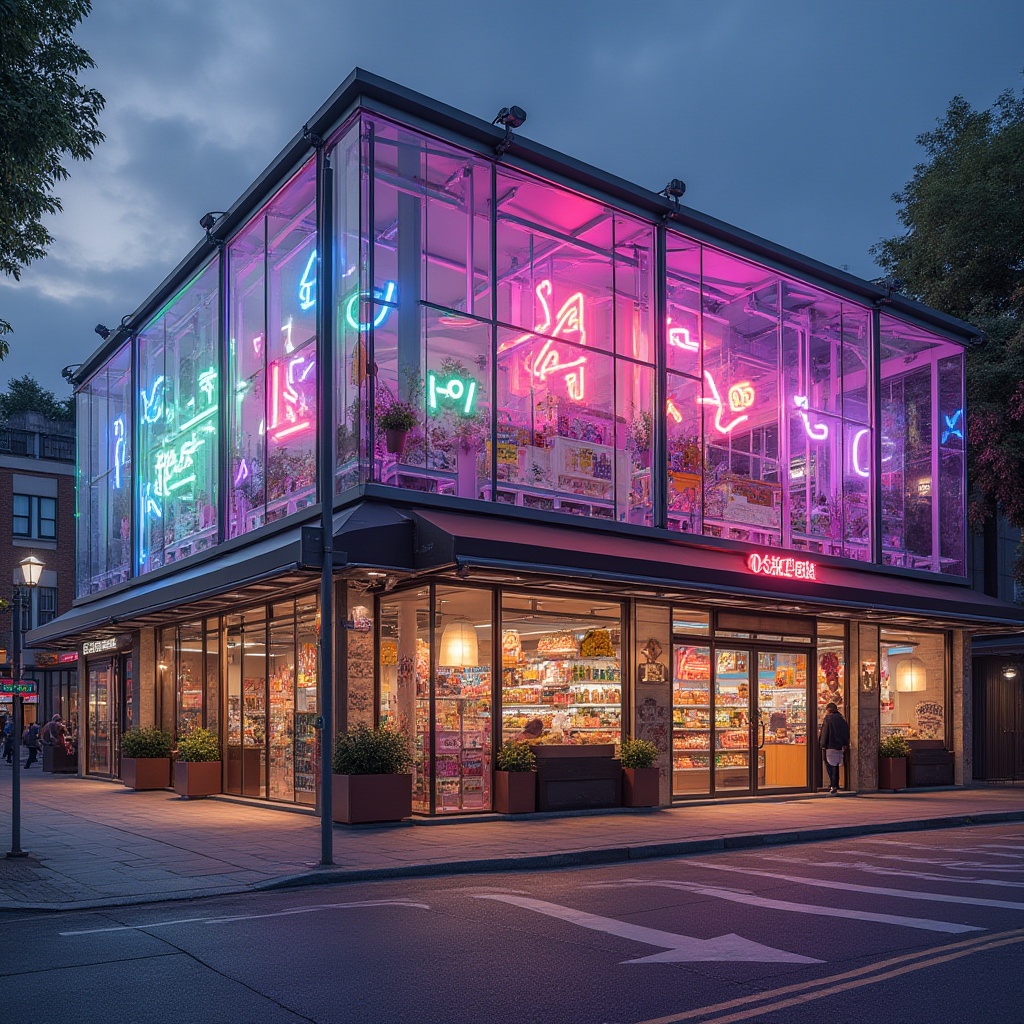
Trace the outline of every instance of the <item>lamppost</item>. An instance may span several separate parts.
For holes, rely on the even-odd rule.
[[[15,586],[12,607],[12,674],[15,685],[21,681],[22,669],[22,631],[21,614],[25,588],[31,591],[40,581],[44,563],[34,556],[30,555],[19,563],[21,583]],[[20,858],[28,855],[21,848],[20,742],[23,729],[22,696],[19,692],[12,695],[13,713],[12,743],[13,747],[12,820],[11,848],[6,858]]]

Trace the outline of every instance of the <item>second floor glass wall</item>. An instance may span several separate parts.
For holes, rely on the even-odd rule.
[[[380,117],[361,115],[340,131],[328,149],[333,173],[332,312],[335,357],[335,494],[368,484],[688,533],[731,541],[954,575],[965,574],[963,352],[960,344],[567,188],[501,165]],[[98,418],[94,434],[82,433],[82,473],[130,472],[131,438],[139,444],[137,506],[120,518],[136,524],[131,537],[83,535],[80,592],[89,593],[128,575],[110,564],[123,547],[139,574],[288,516],[317,500],[317,222],[315,165],[311,159],[229,240],[221,253],[229,294],[218,295],[219,261],[213,260],[137,337],[136,423],[119,450],[99,457],[92,435],[116,436],[118,411],[109,396],[121,355],[82,389],[84,416]],[[217,339],[219,305],[225,309],[224,337]]]

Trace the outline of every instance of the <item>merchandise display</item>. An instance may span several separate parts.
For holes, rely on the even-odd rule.
[[[504,740],[515,739],[530,721],[539,720],[544,728],[539,743],[570,744],[617,743],[621,740],[622,718],[622,691],[620,667],[609,629],[596,629],[585,634],[590,640],[589,648],[612,652],[603,656],[576,656],[578,647],[575,635],[567,630],[540,636],[535,652],[527,652],[519,665],[504,663],[502,675],[502,735]]]
[[[673,738],[672,743],[673,793],[708,793],[710,784],[710,729],[711,715],[710,692],[711,677],[710,648],[678,646],[673,661]]]
[[[438,668],[436,676],[435,707],[435,805],[438,812],[490,809],[491,717],[491,675],[489,667],[468,668]]]
[[[726,789],[748,789],[750,785],[750,746],[751,742],[750,715],[751,700],[749,678],[749,655],[746,651],[719,650],[716,655],[715,682],[715,791]],[[758,781],[764,778],[764,754],[758,753]]]

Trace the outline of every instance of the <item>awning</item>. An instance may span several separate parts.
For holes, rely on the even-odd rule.
[[[819,612],[831,609],[859,609],[874,619],[893,615],[938,625],[1022,629],[1024,608],[979,593],[962,584],[819,563],[814,566],[814,579],[774,578],[751,570],[747,560],[752,552],[718,548],[708,539],[691,537],[685,540],[666,532],[650,538],[596,530],[590,525],[578,528],[503,518],[420,509],[412,513],[416,521],[415,561],[417,570],[447,567],[460,568],[462,576],[474,569],[593,579],[655,590],[692,591],[739,599],[745,604],[762,610]],[[769,562],[762,569],[786,571],[788,559],[814,560],[813,554],[760,548],[756,552]]]
[[[316,518],[257,539],[241,538],[211,550],[206,558],[176,566],[168,566],[90,598],[79,599],[68,612],[25,635],[27,648],[74,649],[83,635],[111,636],[142,626],[218,613],[245,603],[282,595],[301,586],[312,586],[319,577],[319,570],[303,567],[302,529],[319,525]],[[371,502],[363,502],[334,515],[335,569],[370,566],[411,571],[413,526],[409,517],[389,506]]]

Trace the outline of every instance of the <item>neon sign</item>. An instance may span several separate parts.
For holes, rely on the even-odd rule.
[[[808,396],[794,396],[793,401],[798,410],[798,414],[803,421],[805,432],[810,440],[826,440],[829,435],[829,428],[827,424],[819,422],[811,426],[808,410],[809,406]]]
[[[384,322],[392,310],[393,306],[383,306],[374,316],[372,322],[364,323],[358,320],[358,308],[361,301],[371,301],[378,300],[388,303],[394,302],[397,291],[397,284],[393,281],[388,281],[383,289],[375,288],[372,295],[367,291],[357,291],[352,294],[345,306],[345,314],[348,324],[355,330],[362,331],[380,327]]]
[[[808,560],[774,555],[766,556],[756,553],[752,553],[747,556],[746,564],[752,573],[775,578],[810,580],[817,580],[816,572],[817,566],[815,562]]]
[[[427,380],[427,401],[429,410],[436,412],[438,408],[439,397],[445,400],[446,404],[452,405],[460,415],[467,417],[474,415],[477,382],[471,378],[464,380],[456,376],[449,377],[441,383],[435,373],[430,371]]]
[[[149,393],[143,388],[140,393],[142,406],[141,419],[143,423],[155,423],[159,419],[163,409],[163,385],[166,378],[162,375],[155,380]]]
[[[727,423],[723,423],[724,404],[711,371],[705,370],[704,375],[707,381],[712,397],[698,396],[696,400],[699,404],[711,405],[716,408],[714,423],[716,429],[723,434],[728,434],[739,425],[750,418],[743,410],[751,408],[756,398],[755,389],[750,381],[741,381],[731,386],[727,393],[729,409],[732,413],[740,413]]]
[[[305,383],[315,369],[315,360],[304,356],[295,356],[289,360],[285,368],[279,360],[270,363],[271,379],[271,408],[270,435],[274,441],[311,429],[313,425],[311,406],[301,385]]]
[[[114,486],[116,490],[122,488],[122,469],[126,463],[127,445],[125,420],[123,415],[116,417],[114,424]]]
[[[944,423],[944,427],[941,436],[940,444],[945,444],[950,437],[954,437],[963,440],[963,433],[962,426],[959,425],[963,414],[963,409],[957,409],[952,416],[943,415]]]
[[[668,335],[668,343],[670,347],[678,348],[687,351],[696,353],[700,350],[699,342],[691,340],[689,329],[682,327],[673,327],[669,326]],[[668,318],[667,324],[671,325],[671,318]]]
[[[866,428],[862,428],[855,433],[852,444],[852,462],[855,473],[864,478],[870,477],[870,460],[863,460],[860,453],[863,440],[869,437],[870,431]]]
[[[316,303],[316,264],[317,250],[313,248],[299,283],[298,293],[300,310],[306,311],[314,307]]]

